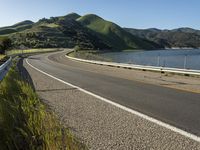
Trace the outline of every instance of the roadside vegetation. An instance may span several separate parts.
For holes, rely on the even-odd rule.
[[[6,62],[6,61],[10,58],[5,55],[0,54],[0,65],[1,65]]]
[[[58,49],[54,48],[47,48],[45,49],[31,49],[17,50],[13,50],[7,51],[7,53],[5,54],[9,55],[22,54],[35,53],[48,52],[52,52],[60,49],[56,48]]]
[[[5,56],[5,55],[0,54],[0,60],[2,60]]]
[[[2,36],[0,36],[0,65],[1,65],[9,59],[10,58],[5,55],[5,54],[7,50],[11,47],[11,41],[8,37]]]
[[[5,54],[5,51],[11,47],[11,41],[8,37],[2,36],[0,36],[0,54]]]
[[[36,150],[55,150],[62,149],[73,150],[86,149],[86,147],[82,144],[72,135],[68,129],[64,128],[56,118],[56,116],[51,112],[47,108],[40,100],[30,85],[26,82],[20,77],[16,67],[12,67],[6,76],[0,84],[0,149],[3,150],[11,149]]]
[[[72,52],[68,54],[68,55],[72,57],[84,59],[89,60],[91,60],[104,61],[111,62],[112,60],[113,59],[106,58],[101,56],[100,53],[100,52],[93,50],[76,50],[76,49],[75,47],[75,51]]]

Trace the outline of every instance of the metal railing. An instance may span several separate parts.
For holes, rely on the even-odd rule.
[[[200,56],[198,54],[197,56],[191,55],[192,56],[188,55],[170,56],[159,56],[161,55],[153,56],[143,56],[143,57],[135,55],[131,60],[126,61],[130,64],[134,64],[148,66],[165,67],[174,68],[183,69],[200,70],[200,66],[196,63],[200,64],[200,59],[199,61]]]
[[[12,57],[10,57],[5,63],[0,66],[0,82],[2,80],[8,71],[10,66],[11,66],[12,61]]]
[[[181,69],[176,68],[164,67],[149,66],[145,65],[143,65],[127,64],[123,63],[107,62],[91,60],[80,59],[78,58],[71,57],[67,55],[66,56],[67,58],[78,61],[89,63],[102,65],[116,67],[127,68],[132,69],[145,70],[161,72],[172,73],[188,75],[191,75],[200,76],[200,70]]]

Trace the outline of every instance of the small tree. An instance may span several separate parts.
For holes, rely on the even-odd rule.
[[[5,54],[5,51],[11,47],[11,40],[7,37],[0,37],[0,52],[1,54]]]
[[[81,49],[80,46],[76,45],[74,48],[75,51],[79,51]]]

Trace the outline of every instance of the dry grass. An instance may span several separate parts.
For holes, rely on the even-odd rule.
[[[33,49],[19,50],[15,50],[7,51],[7,55],[21,54],[36,53],[47,52],[51,52],[59,50],[59,49],[54,48],[50,48],[48,49]]]
[[[0,53],[0,60],[4,58],[5,56],[6,55],[1,55]]]
[[[8,149],[12,149],[35,150],[35,149],[42,150],[55,150],[62,149],[73,150],[86,149],[86,147],[82,144],[71,134],[69,130],[63,127],[52,112],[47,111],[46,107],[40,100],[29,84],[23,81],[16,70],[16,68],[12,67],[7,75],[4,79],[0,84],[0,145],[0,149],[4,150]]]

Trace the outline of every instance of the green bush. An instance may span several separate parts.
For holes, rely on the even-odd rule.
[[[0,37],[0,54],[4,54],[7,49],[11,47],[11,40],[9,38],[5,37]]]

